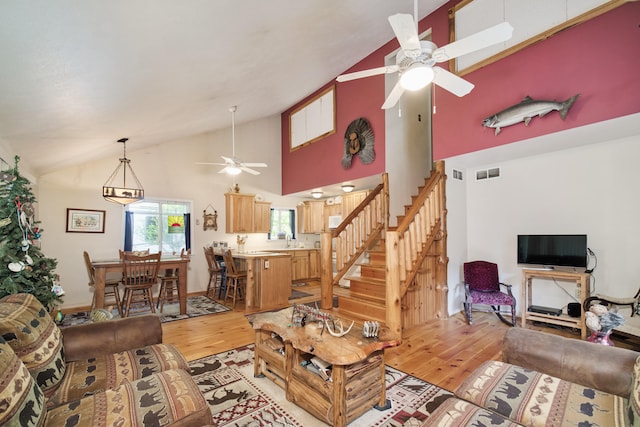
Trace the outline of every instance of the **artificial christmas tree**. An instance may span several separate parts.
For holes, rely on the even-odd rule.
[[[59,277],[54,271],[58,261],[51,258],[46,258],[35,243],[39,240],[42,230],[38,228],[39,221],[35,221],[34,205],[36,201],[31,189],[30,182],[19,174],[18,167],[19,157],[16,155],[14,168],[0,172],[0,298],[10,294],[21,293],[33,294],[46,308],[53,309],[55,305],[61,301],[62,291],[57,282]]]

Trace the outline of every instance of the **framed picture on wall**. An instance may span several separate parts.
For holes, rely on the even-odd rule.
[[[106,211],[104,210],[76,209],[72,208],[67,208],[67,221],[66,232],[93,233],[104,233],[105,229],[105,221]]]

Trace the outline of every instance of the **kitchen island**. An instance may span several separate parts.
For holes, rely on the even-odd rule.
[[[289,304],[288,299],[291,295],[291,286],[292,282],[291,275],[291,255],[286,253],[259,251],[241,253],[232,250],[231,254],[240,270],[247,270],[247,276],[245,302],[245,311],[252,311],[285,307]],[[222,251],[215,249],[216,255],[222,255]]]

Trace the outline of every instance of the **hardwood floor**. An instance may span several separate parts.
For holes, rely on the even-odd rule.
[[[474,312],[474,325],[468,325],[463,314],[459,313],[446,320],[434,320],[420,326],[405,330],[402,345],[385,350],[385,360],[386,364],[448,390],[455,390],[465,377],[483,362],[491,359],[500,360],[503,336],[509,327],[491,313]],[[242,304],[238,304],[235,310],[224,313],[165,323],[163,325],[164,342],[173,344],[190,360],[225,351],[254,342],[254,332],[246,318]],[[537,325],[530,328],[579,339],[579,332],[570,330]],[[299,302],[311,302],[319,299],[319,286],[313,284],[296,289],[313,295],[294,301]],[[626,343],[614,339],[616,345],[627,347]]]

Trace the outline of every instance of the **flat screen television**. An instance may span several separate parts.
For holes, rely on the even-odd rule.
[[[586,268],[588,262],[587,253],[587,235],[518,235],[517,252],[517,260],[518,264],[523,264],[549,266],[577,267]]]

